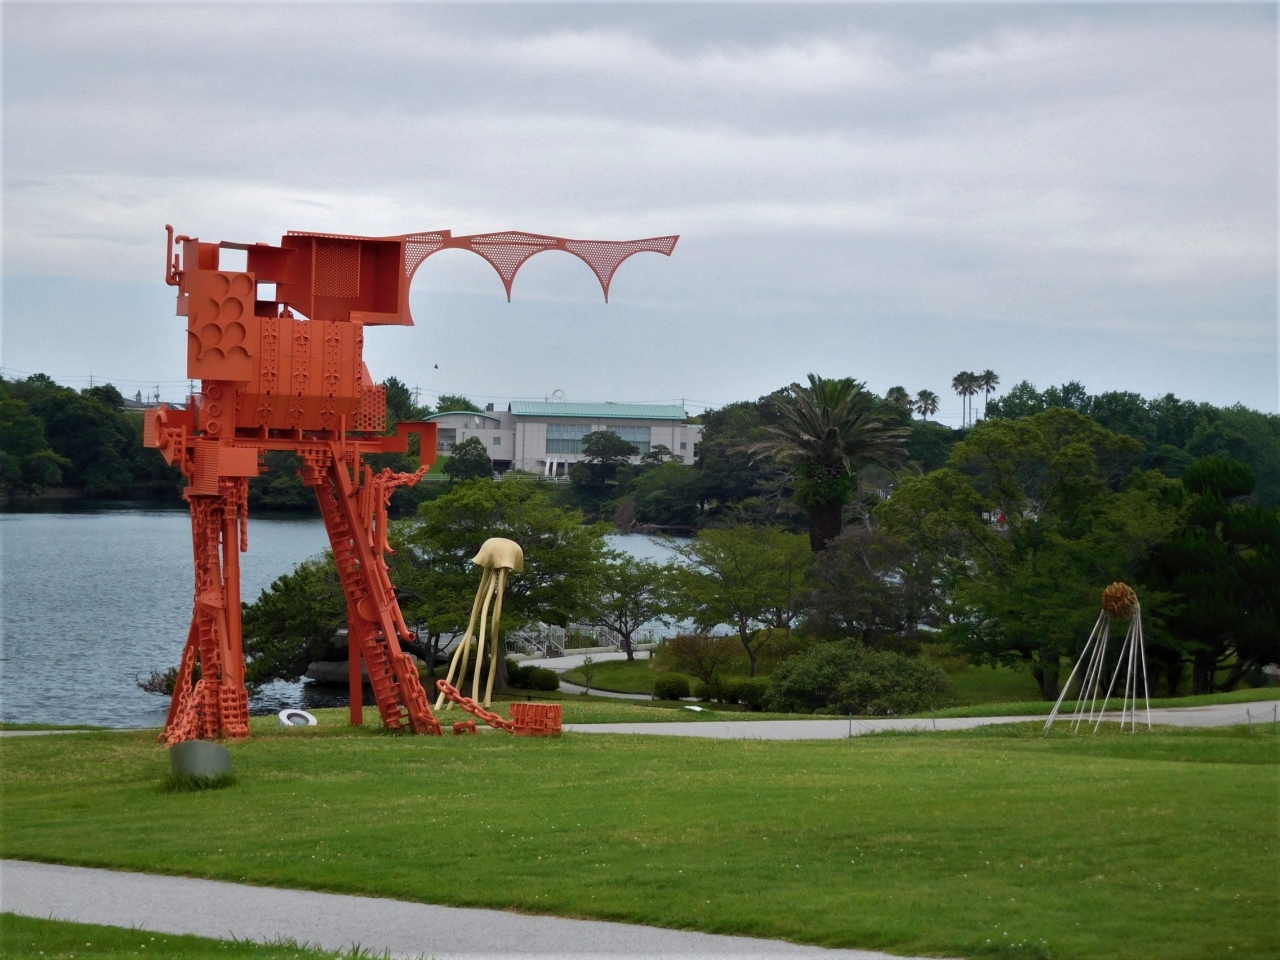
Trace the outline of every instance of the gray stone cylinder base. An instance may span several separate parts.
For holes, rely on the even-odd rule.
[[[169,752],[172,772],[178,776],[196,779],[203,779],[230,776],[232,767],[230,754],[222,745],[209,741],[192,740],[180,742],[171,747]]]

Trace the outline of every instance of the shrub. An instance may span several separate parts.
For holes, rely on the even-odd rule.
[[[506,658],[506,665],[509,685],[513,688],[541,691],[554,691],[559,689],[560,675],[548,668],[521,665],[512,658]]]
[[[736,695],[739,701],[750,710],[757,712],[765,710],[768,704],[771,690],[771,685],[768,678],[757,677],[753,678],[744,678],[736,683]]]
[[[688,680],[683,676],[675,674],[665,674],[656,678],[654,686],[654,698],[661,700],[680,700],[690,696],[690,686]]]
[[[538,691],[555,691],[559,689],[560,677],[558,673],[552,669],[541,667],[525,667],[523,671],[525,682],[523,688]]]
[[[840,641],[818,644],[781,665],[774,675],[768,704],[775,710],[786,712],[815,712],[844,714],[887,715],[913,712],[944,695],[949,687],[945,673],[935,665],[895,653],[869,650],[855,641]]]

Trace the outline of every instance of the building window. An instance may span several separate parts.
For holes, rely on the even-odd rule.
[[[457,441],[457,429],[442,427],[438,429],[438,451],[450,451]]]
[[[494,436],[492,439],[492,445],[496,446],[501,445],[501,436]]]
[[[687,449],[687,442],[682,441],[679,446],[680,450],[681,450],[683,451]]]
[[[546,454],[582,454],[583,439],[591,430],[591,424],[567,424],[553,423],[547,425]]]
[[[616,434],[636,447],[641,455],[649,453],[651,445],[651,427],[645,426],[607,426],[607,430]]]

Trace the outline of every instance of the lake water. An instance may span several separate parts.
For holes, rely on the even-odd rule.
[[[122,727],[162,725],[169,699],[138,689],[137,679],[178,664],[191,616],[193,577],[189,513],[182,509],[118,506],[66,505],[51,512],[0,512],[0,720],[18,722],[84,723]],[[301,561],[325,550],[329,544],[319,517],[252,516],[248,552],[241,555],[243,598],[250,600]],[[345,705],[345,689],[279,681],[264,688],[250,706],[255,714],[271,713],[290,706],[312,707]],[[671,548],[649,537],[610,537],[612,545],[638,556],[666,560]]]

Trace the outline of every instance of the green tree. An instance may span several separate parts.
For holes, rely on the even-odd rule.
[[[887,391],[885,399],[889,403],[902,408],[909,412],[914,409],[914,405],[905,387],[899,385],[892,387]]]
[[[405,613],[410,622],[424,622],[436,634],[463,633],[481,574],[471,560],[489,537],[504,537],[520,543],[525,555],[525,571],[510,576],[503,608],[503,630],[508,632],[534,621],[565,626],[582,612],[604,552],[605,527],[584,525],[581,513],[556,507],[547,494],[546,486],[535,479],[513,478],[499,482],[486,478],[458,484],[437,498],[420,506],[418,517],[393,523],[392,531],[398,554],[392,558],[392,580],[405,598]]]
[[[659,528],[692,529],[698,524],[706,508],[705,477],[702,471],[677,461],[668,461],[641,471],[627,485],[627,494],[634,506],[635,520],[642,524]]]
[[[636,631],[646,624],[667,619],[671,603],[672,570],[669,566],[635,558],[617,551],[606,551],[588,584],[578,622],[608,629],[618,636],[628,661],[634,660],[633,637]]]
[[[19,492],[34,493],[60,482],[63,468],[70,465],[70,461],[54,452],[46,439],[42,420],[30,412],[25,401],[9,396],[4,381],[0,380],[0,484],[9,495]]]
[[[914,409],[918,413],[925,419],[936,414],[939,408],[939,398],[937,394],[927,389],[923,389],[917,393],[914,403]]]
[[[249,480],[249,504],[252,510],[313,512],[317,514],[319,509],[314,492],[303,483],[300,473],[303,466],[302,458],[290,451],[267,451],[264,460],[265,471]]]
[[[593,517],[598,517],[607,502],[616,498],[619,493],[619,472],[639,452],[638,448],[610,430],[589,432],[583,439],[583,460],[572,464],[569,471],[571,494],[575,503]]]
[[[493,477],[493,464],[483,440],[477,437],[472,437],[455,444],[448,459],[443,466],[443,472],[453,480],[458,481]]]
[[[30,413],[42,421],[49,448],[68,463],[61,465],[63,483],[93,497],[114,497],[128,494],[135,486],[134,467],[142,461],[141,420],[130,420],[117,406],[123,399],[114,387],[102,385],[78,392],[57,384],[49,377],[38,374],[21,381],[10,381],[6,387],[10,395],[25,402]]]
[[[1225,456],[1212,456],[1195,461],[1181,480],[1190,497],[1183,524],[1155,551],[1154,566],[1181,602],[1169,620],[1170,627],[1192,662],[1194,692],[1203,694],[1234,687],[1246,673],[1280,659],[1280,510],[1262,507],[1243,501],[1252,493],[1257,479],[1248,466]],[[1219,685],[1216,675],[1225,668],[1229,676]]]
[[[982,390],[984,397],[984,419],[986,415],[986,407],[989,402],[991,394],[995,391],[999,384],[999,377],[993,370],[987,369],[981,374],[976,376],[975,384],[976,388]]]
[[[429,412],[415,405],[411,389],[397,378],[393,376],[387,378],[383,384],[386,394],[387,427],[389,432],[394,432],[396,425],[402,421],[412,421],[422,419]]]
[[[326,651],[332,647],[335,633],[346,622],[347,606],[339,575],[331,553],[327,552],[321,556],[304,561],[291,573],[276,579],[254,602],[244,604],[243,627],[247,682],[254,686],[275,680],[296,681],[305,673],[310,663],[325,659]]]
[[[713,687],[718,670],[731,662],[737,655],[738,645],[732,637],[713,635],[682,634],[663,641],[661,649],[662,657],[678,670],[698,679],[707,687]]]
[[[695,540],[675,547],[685,562],[675,567],[676,612],[693,620],[702,632],[723,624],[734,628],[751,664],[751,676],[757,675],[759,655],[777,631],[788,635],[797,617],[805,572],[813,561],[804,536],[773,527],[744,526],[704,530]]]
[[[877,529],[853,526],[836,538],[809,569],[802,601],[805,629],[826,639],[853,638],[873,648],[903,637],[914,638],[921,624],[937,625],[940,601],[937,567],[924,555]]]
[[[749,517],[755,522],[784,524],[790,527],[800,521],[800,512],[792,500],[791,480],[787,467],[772,458],[760,458],[753,455],[752,448],[767,437],[762,410],[772,400],[768,397],[755,401],[742,401],[703,414],[703,435],[699,445],[696,466],[701,478],[700,521],[718,522]]]
[[[808,512],[810,541],[813,551],[821,551],[841,530],[843,508],[856,490],[858,470],[870,465],[893,471],[908,462],[904,441],[910,431],[897,423],[896,415],[859,382],[848,378],[831,380],[810,374],[808,387],[796,383],[775,398],[769,409],[766,438],[754,446],[756,454],[770,454],[780,461],[792,465],[796,475],[795,486],[796,499]]]
[[[450,394],[442,394],[437,398],[436,413],[455,412],[482,412],[479,406],[465,396]]]
[[[953,452],[951,467],[905,483],[876,513],[888,534],[904,540],[936,563],[946,597],[946,636],[975,661],[1029,666],[1047,700],[1057,698],[1061,658],[1076,655],[1098,613],[1100,590],[1115,579],[1138,583],[1149,552],[1175,527],[1180,506],[1174,483],[1155,473],[1135,474],[1117,491],[1119,464],[1139,446],[1131,439],[1114,434],[1074,411],[1056,407],[1020,421],[983,420]],[[1167,596],[1144,588],[1144,608],[1158,634]]]

